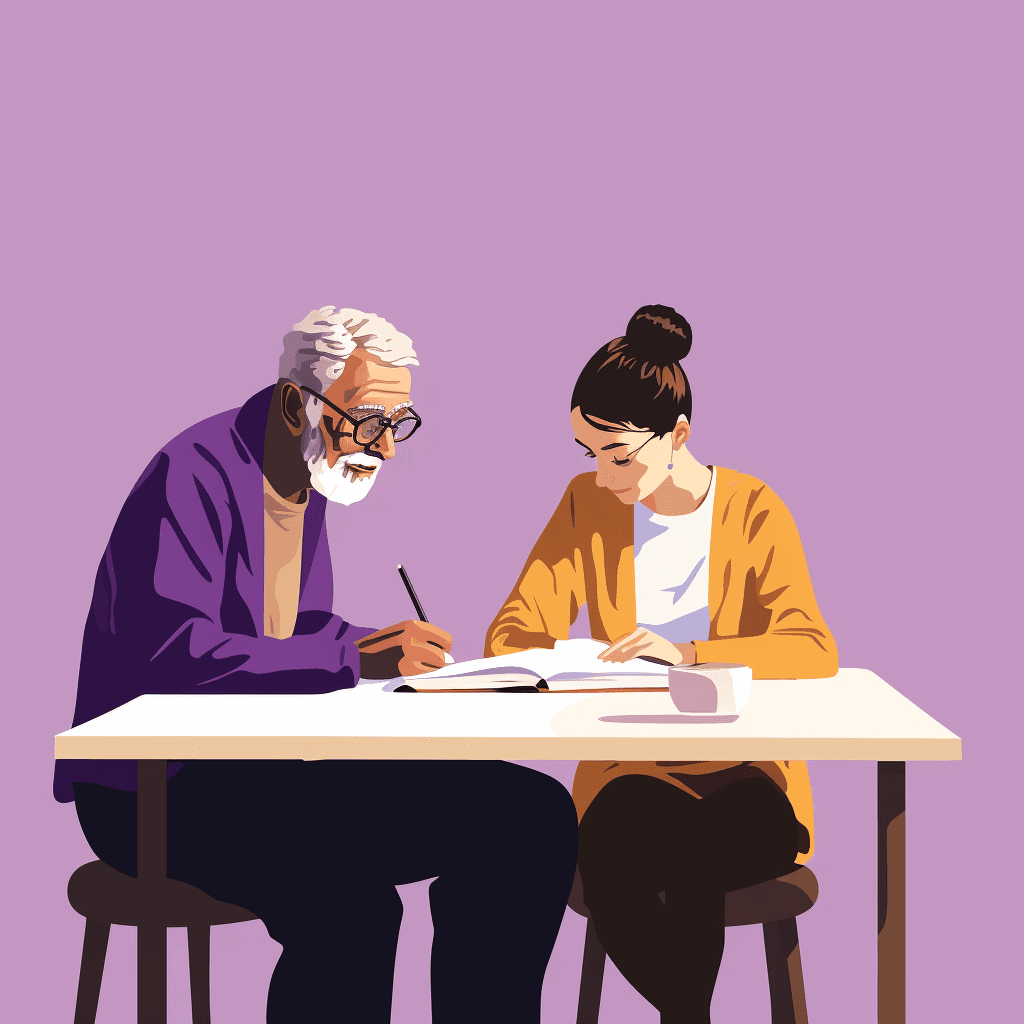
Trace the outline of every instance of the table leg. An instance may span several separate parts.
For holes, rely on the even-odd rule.
[[[158,890],[166,879],[167,851],[167,762],[163,760],[139,760],[137,764],[138,780],[137,873],[140,887]],[[148,923],[140,922],[137,931],[137,1011],[139,1024],[166,1024],[166,929],[162,918]],[[144,894],[143,903],[158,901],[147,901]]]
[[[878,858],[877,864],[878,926],[877,967],[877,1011],[879,1024],[905,1024],[906,1016],[906,867],[905,762],[878,761],[877,781]]]

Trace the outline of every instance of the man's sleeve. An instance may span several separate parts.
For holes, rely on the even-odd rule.
[[[350,625],[328,609],[300,611],[293,636],[284,640],[262,636],[262,619],[255,621],[244,594],[262,593],[263,537],[246,537],[240,511],[227,478],[212,456],[202,461],[159,454],[125,503],[98,574],[91,619],[83,647],[83,663],[106,675],[109,685],[126,687],[125,700],[144,692],[316,693],[354,686],[360,674],[356,641],[374,630]]]
[[[755,678],[814,678],[834,676],[839,669],[836,643],[817,605],[797,528],[787,507],[765,484],[758,491],[753,492],[744,518],[743,543],[750,553],[743,566],[730,563],[727,571],[740,578],[728,580],[727,587],[743,587],[744,618],[751,632],[746,635],[694,642],[698,662],[730,662],[750,666]]]
[[[551,648],[557,639],[568,639],[570,627],[586,600],[582,555],[576,545],[572,512],[574,487],[570,484],[550,520],[534,546],[515,586],[488,630],[484,653],[485,657],[539,647]]]

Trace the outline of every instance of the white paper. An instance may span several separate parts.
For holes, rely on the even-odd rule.
[[[556,642],[553,649],[536,648],[521,652],[455,663],[435,670],[395,682],[395,686],[406,684],[415,687],[418,679],[421,685],[430,679],[430,688],[437,688],[436,680],[448,679],[452,680],[469,679],[475,676],[493,676],[505,670],[512,674],[548,680],[582,680],[613,676],[660,676],[667,679],[667,667],[636,659],[625,662],[609,663],[599,660],[598,655],[609,647],[605,643],[591,639],[578,638]]]

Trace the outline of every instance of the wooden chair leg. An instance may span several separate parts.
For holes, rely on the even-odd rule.
[[[600,1004],[606,960],[606,954],[599,940],[592,920],[588,918],[587,925],[578,1005],[577,1024],[599,1024]]]
[[[141,923],[137,928],[137,990],[138,1024],[167,1024],[166,988],[166,926]]]
[[[780,921],[764,923],[763,927],[770,994],[772,1024],[808,1024],[797,928],[795,917]]]
[[[188,926],[188,949],[192,1018],[192,1024],[211,1024],[210,997],[210,926]]]
[[[74,1019],[74,1024],[94,1024],[96,1016],[110,929],[109,923],[87,919],[85,931],[79,981]]]

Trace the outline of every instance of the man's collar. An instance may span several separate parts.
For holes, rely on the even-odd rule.
[[[276,387],[276,383],[253,395],[240,409],[235,419],[235,431],[259,468],[263,469],[265,439],[271,403]]]

